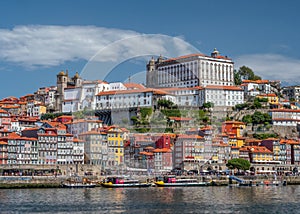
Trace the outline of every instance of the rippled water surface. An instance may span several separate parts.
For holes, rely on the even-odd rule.
[[[192,187],[160,188],[156,187],[127,189],[107,189],[99,187],[91,189],[0,189],[0,213],[162,213],[166,214],[171,213],[300,213],[300,186],[288,186],[286,187]]]

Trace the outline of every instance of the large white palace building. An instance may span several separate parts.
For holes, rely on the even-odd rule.
[[[203,54],[193,54],[169,59],[165,59],[161,56],[155,61],[153,57],[148,63],[147,66],[147,70],[146,83],[147,87],[193,87],[198,86],[217,85],[230,86],[234,85],[234,65],[233,61],[226,56],[221,56],[215,48],[210,57]]]

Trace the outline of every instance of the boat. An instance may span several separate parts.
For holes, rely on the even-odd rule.
[[[61,184],[63,188],[92,188],[96,187],[96,184],[93,183],[86,178],[82,178],[78,176],[73,176],[69,178]]]
[[[116,177],[109,177],[105,178],[101,184],[102,187],[111,188],[121,188],[134,187],[138,188],[145,187],[150,187],[151,185],[151,183],[144,182],[140,182],[139,180],[128,178],[123,177],[119,177],[115,176]]]
[[[201,182],[197,180],[199,179],[193,178],[177,178],[174,176],[165,176],[163,177],[157,177],[155,182],[154,182],[156,186],[161,187],[179,187],[186,186],[184,187],[191,186],[206,186],[210,185],[210,182]]]

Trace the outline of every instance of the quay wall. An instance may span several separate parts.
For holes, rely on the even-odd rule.
[[[0,189],[7,188],[60,188],[62,182],[69,178],[66,176],[0,176]],[[218,186],[225,186],[229,184],[228,176],[187,176],[196,178],[200,181],[205,181],[207,182],[212,181],[211,185]],[[300,176],[284,176],[275,179],[282,181],[286,181],[288,185],[300,185]],[[271,177],[261,176],[237,176],[240,178],[246,180],[250,180],[259,182],[267,180],[275,180]],[[151,182],[155,181],[155,177],[151,176],[138,176],[136,175],[131,178],[137,179],[143,182],[147,181]],[[88,176],[88,178],[96,183],[100,184],[100,180],[101,182],[105,176]]]

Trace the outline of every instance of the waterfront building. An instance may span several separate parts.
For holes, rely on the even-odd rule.
[[[173,165],[172,150],[165,147],[163,148],[157,148],[153,150],[152,151],[154,155],[154,169],[157,171],[170,171],[173,169]]]
[[[154,134],[148,133],[150,134],[131,133],[129,136],[129,140],[125,142],[127,146],[125,147],[127,156],[125,156],[125,150],[124,153],[124,162],[127,166],[135,168],[142,168],[144,164],[143,157],[141,153],[141,152],[145,151],[146,148],[149,147],[155,148],[155,141],[152,136]]]
[[[250,146],[246,148],[250,151],[249,152],[250,163],[272,163],[273,161],[273,152],[267,149],[266,147],[262,146]]]
[[[288,139],[289,140],[281,141],[284,142],[289,145],[290,145],[291,164],[298,165],[300,165],[300,141]]]
[[[38,155],[39,161],[38,159],[39,164],[52,165],[58,164],[57,163],[57,147],[58,139],[57,130],[54,128],[45,128],[41,127],[37,132],[38,140],[39,144],[39,148],[38,153],[39,151],[39,157]]]
[[[102,166],[104,167],[108,165],[108,149],[107,138],[107,134],[106,132],[102,132],[95,130],[91,130],[79,134],[79,139],[84,142],[85,162],[87,164],[97,165]]]
[[[14,140],[16,140],[17,164],[30,164],[34,165],[38,163],[38,140],[35,138],[20,137],[20,138]]]
[[[213,127],[211,126],[207,126],[200,128],[199,136],[203,137],[204,139],[204,151],[203,155],[204,159],[202,162],[206,163],[207,161],[211,160],[213,156],[216,152],[212,146],[213,131]]]
[[[239,150],[239,158],[244,159],[250,161],[249,149],[246,147],[240,147]]]
[[[280,153],[279,160],[280,160],[282,164],[290,164],[291,162],[291,145],[286,143],[286,140],[281,139],[280,142]]]
[[[61,126],[56,128],[57,132],[57,164],[64,165],[73,164],[74,162],[74,155],[73,157],[74,150],[73,139],[73,135],[66,132],[66,127],[64,127],[62,128]]]
[[[231,148],[230,159],[239,158],[240,156],[239,152],[240,148],[241,147],[235,146],[231,146]]]
[[[75,165],[80,164],[84,164],[84,141],[81,140],[77,138],[73,138],[73,147],[72,156],[72,160]]]
[[[227,162],[231,157],[230,158],[231,150],[231,146],[225,143],[221,142],[217,144],[213,144],[212,147],[214,148],[215,146],[215,149],[213,149],[217,152],[215,153],[216,155],[216,160],[214,157],[212,158],[214,162],[219,163],[227,163]]]
[[[108,166],[119,166],[122,164],[124,164],[124,141],[128,140],[124,138],[124,131],[118,127],[116,126],[112,126],[107,129],[107,135],[108,155]]]
[[[265,139],[260,142],[261,147],[262,146],[264,146],[268,149],[273,152],[273,160],[276,161],[280,161],[280,139],[274,138],[267,138],[269,139]]]
[[[1,142],[5,142],[7,145],[7,164],[37,164],[38,162],[38,143],[36,138],[21,137],[21,136],[13,132],[8,135],[0,139]]]
[[[8,143],[4,141],[0,140],[0,162],[1,166],[3,163],[3,165],[7,164],[8,156]]]
[[[211,56],[207,56],[203,54],[192,54],[169,59],[165,59],[161,56],[155,61],[153,57],[148,63],[147,66],[146,83],[147,87],[152,87],[156,88],[163,87],[190,87],[212,85],[225,85],[230,86],[234,84],[234,64],[232,60],[225,56],[221,56],[219,52],[215,49],[211,54]]]
[[[173,168],[184,169],[192,167],[192,163],[196,162],[199,163],[204,161],[204,138],[198,135],[193,135],[179,134],[176,139],[174,146],[173,155]]]

